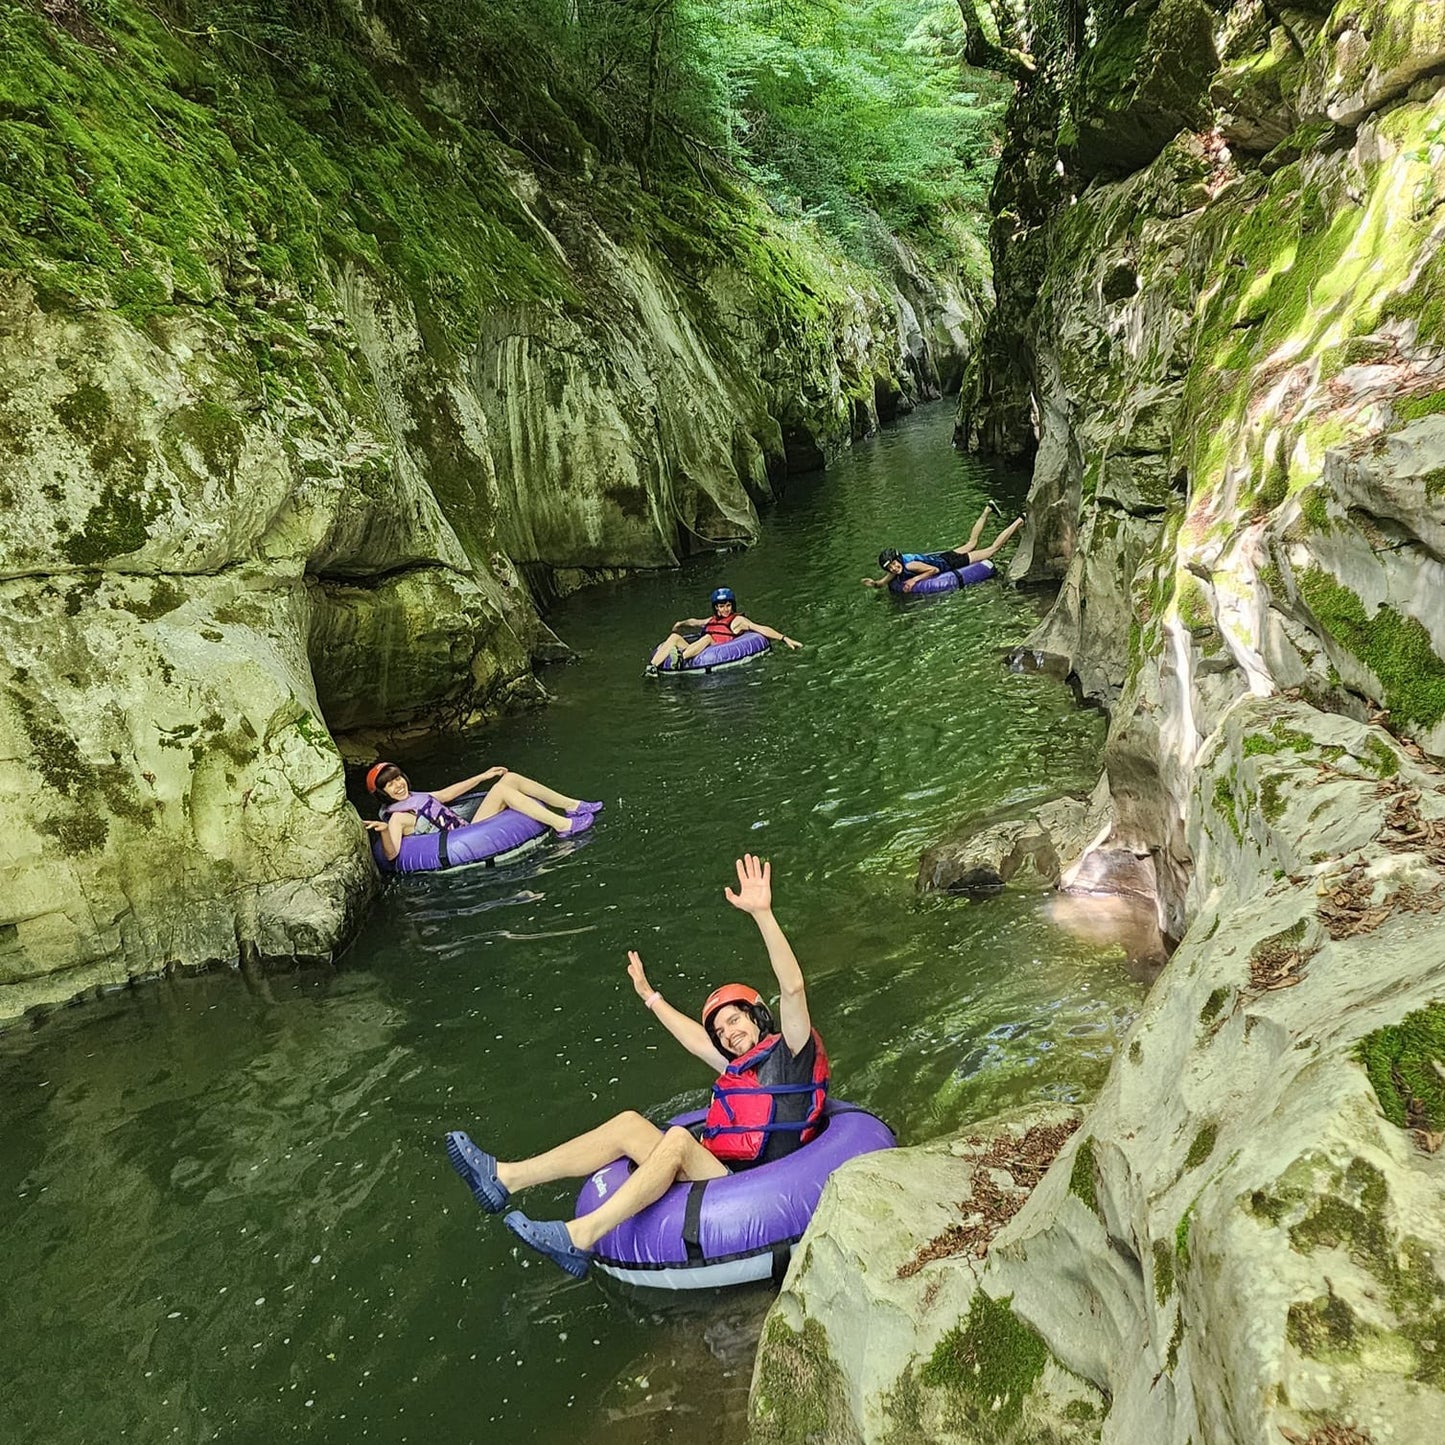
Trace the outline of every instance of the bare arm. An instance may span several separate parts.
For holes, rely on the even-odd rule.
[[[394,812],[385,820],[362,820],[366,829],[380,834],[380,841],[384,855],[390,861],[395,861],[398,855],[400,844],[406,833],[415,827],[413,813]]]
[[[780,1028],[785,1042],[794,1055],[808,1042],[812,1029],[802,973],[794,952],[771,910],[771,865],[752,855],[746,855],[736,863],[739,890],[725,889],[725,896],[732,905],[751,915],[759,927],[780,992],[779,1013]]]
[[[639,996],[645,1003],[656,994],[651,1007],[657,1018],[679,1043],[692,1054],[705,1062],[718,1073],[725,1069],[728,1061],[714,1045],[701,1024],[672,1006],[648,983],[640,956],[636,951],[629,951],[628,973]]]
[[[439,802],[446,804],[475,790],[480,784],[502,776],[509,770],[503,766],[496,766],[469,778],[432,792],[432,796]]]
[[[870,577],[862,579],[862,583],[865,587],[876,588],[886,587],[891,580],[891,574],[886,574],[881,578],[877,579]]]
[[[928,564],[920,563],[910,563],[908,569],[909,575],[903,585],[903,590],[910,591],[919,582],[935,576],[939,575],[939,569]]]
[[[679,631],[684,628],[698,628],[706,625],[706,619],[687,618],[674,622],[672,631]]]
[[[795,650],[802,647],[801,643],[767,626],[753,622],[745,617],[735,618],[733,628],[735,636],[747,631],[753,631],[773,641],[781,641],[788,647]]]

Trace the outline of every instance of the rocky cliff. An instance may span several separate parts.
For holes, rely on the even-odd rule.
[[[792,1272],[761,1351],[753,1401],[760,1439],[1012,1441],[1426,1443],[1445,1417],[1445,1161],[1445,969],[1445,773],[1444,472],[1445,6],[1378,3],[1289,7],[1148,0],[1072,28],[1020,89],[993,246],[999,302],[959,420],[963,438],[1035,457],[1030,522],[1014,576],[1058,582],[1059,600],[1027,647],[1059,659],[1110,712],[1105,778],[1092,807],[1065,803],[991,844],[998,865],[1056,874],[1068,841],[1093,840],[1092,881],[1108,884],[1101,857],[1128,862],[1178,946],[1100,1097],[1043,1181],[1012,1168],[874,1161],[875,1209],[863,1224],[843,1206],[846,1179]],[[842,1367],[856,1338],[869,1340],[869,1366],[860,1384]],[[851,1271],[870,1307],[843,1306],[837,1280]],[[997,1194],[1029,1196],[999,1219]]]
[[[604,156],[546,87],[483,71],[444,31],[446,11],[345,0],[288,8],[245,35],[183,5],[50,0],[0,5],[0,488],[7,524],[0,542],[0,782],[9,822],[0,863],[0,1017],[166,967],[330,955],[347,936],[375,881],[335,740],[462,724],[542,696],[530,664],[561,651],[532,602],[601,568],[669,566],[690,552],[746,540],[787,471],[816,466],[880,418],[957,381],[976,321],[975,302],[900,246],[888,274],[859,270],[702,161],[693,187],[648,190]]]

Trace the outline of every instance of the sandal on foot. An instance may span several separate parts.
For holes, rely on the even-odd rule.
[[[574,818],[583,814],[596,814],[603,810],[604,806],[603,802],[597,802],[581,801],[576,808],[567,811],[566,816]]]
[[[565,831],[558,830],[558,836],[566,838],[574,837],[590,828],[594,820],[594,813],[579,811],[566,814],[572,825]]]
[[[446,1135],[446,1149],[452,1166],[472,1192],[479,1206],[488,1213],[499,1213],[506,1207],[511,1193],[500,1180],[495,1157],[479,1149],[464,1132],[454,1131]]]
[[[524,1244],[551,1260],[569,1275],[579,1279],[587,1274],[591,1261],[591,1253],[580,1249],[572,1243],[563,1221],[533,1221],[516,1209],[504,1217],[504,1223]]]

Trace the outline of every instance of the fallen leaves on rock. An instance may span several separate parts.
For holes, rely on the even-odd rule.
[[[1317,912],[1332,939],[1338,940],[1370,932],[1384,922],[1391,910],[1386,906],[1373,904],[1373,884],[1363,864],[1357,864],[1344,874],[1329,881],[1317,905]]]
[[[1445,818],[1423,818],[1419,809],[1420,791],[1397,782],[1382,784],[1377,792],[1388,799],[1382,828],[1376,838],[1384,847],[1397,852],[1420,852],[1435,866],[1445,868]]]
[[[1286,1427],[1280,1427],[1281,1435],[1292,1445],[1375,1445],[1374,1439],[1368,1431],[1361,1430],[1352,1425],[1328,1424],[1317,1428],[1307,1437]]]
[[[934,1260],[964,1255],[982,1259],[993,1239],[1017,1213],[1078,1125],[1077,1120],[1030,1127],[1021,1138],[1006,1133],[989,1140],[974,1136],[966,1141],[970,1148],[979,1150],[968,1158],[973,1170],[969,1197],[956,1205],[964,1220],[951,1224],[921,1247],[897,1271],[898,1279],[908,1279]],[[993,1170],[1006,1172],[1012,1184],[1004,1188],[994,1179]]]
[[[1302,982],[1304,968],[1317,949],[1267,940],[1251,952],[1249,988],[1259,992],[1272,991],[1294,986]]]

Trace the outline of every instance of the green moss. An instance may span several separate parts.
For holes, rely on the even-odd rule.
[[[1243,756],[1272,755],[1284,751],[1291,751],[1302,754],[1311,750],[1315,745],[1313,740],[1305,733],[1288,728],[1282,721],[1275,721],[1266,733],[1256,733],[1246,736],[1242,748]]]
[[[1272,824],[1282,817],[1286,804],[1280,792],[1288,780],[1286,775],[1278,774],[1270,774],[1261,780],[1258,789],[1258,799],[1261,812],[1266,821]]]
[[[200,457],[207,472],[213,477],[229,477],[234,473],[244,445],[244,430],[228,408],[212,401],[202,401],[177,410],[166,421],[167,452],[175,460],[184,447]]]
[[[975,1293],[967,1319],[946,1333],[920,1371],[920,1379],[928,1386],[944,1390],[962,1407],[961,1412],[983,1441],[1001,1440],[1019,1422],[1025,1400],[1040,1376],[1050,1355],[1041,1338],[1013,1314],[1011,1295],[995,1301],[981,1289]]]
[[[1388,1194],[1382,1173],[1358,1157],[1351,1162],[1336,1187],[1339,1192],[1317,1199],[1305,1217],[1289,1230],[1293,1246],[1307,1255],[1320,1247],[1345,1249],[1356,1261],[1376,1275],[1388,1279],[1396,1272],[1396,1261],[1383,1214]]]
[[[1236,780],[1236,771],[1232,768],[1228,775],[1217,780],[1213,792],[1213,800],[1216,811],[1224,818],[1236,840],[1242,842],[1244,835],[1244,829],[1236,808],[1234,787]]]
[[[1408,423],[1445,412],[1445,389],[1424,394],[1404,397],[1395,401],[1394,406],[1395,412],[1402,422]]]
[[[1292,1206],[1289,1201],[1262,1190],[1256,1190],[1248,1197],[1247,1206],[1252,1214],[1277,1226]]]
[[[1076,1150],[1071,1169],[1069,1191],[1081,1200],[1089,1210],[1098,1217],[1100,1213],[1097,1196],[1093,1140],[1087,1137],[1081,1140]]]
[[[104,390],[92,384],[85,384],[55,403],[54,410],[61,423],[79,439],[88,443],[98,442],[108,430],[111,419],[110,399]]]
[[[1175,1233],[1175,1253],[1179,1271],[1188,1269],[1190,1258],[1189,1236],[1194,1207],[1192,1203],[1177,1223]]]
[[[1162,1307],[1173,1292],[1175,1285],[1174,1252],[1166,1241],[1155,1240],[1152,1247],[1155,1298],[1158,1304]]]
[[[1213,1152],[1217,1141],[1218,1128],[1216,1124],[1211,1122],[1199,1130],[1191,1144],[1186,1156],[1184,1166],[1187,1171],[1204,1163]]]
[[[911,1445],[924,1438],[926,1427],[924,1412],[925,1394],[914,1368],[910,1363],[902,1372],[891,1389],[883,1394],[881,1404],[887,1427],[880,1445]]]
[[[186,596],[172,580],[166,577],[151,579],[149,596],[146,600],[123,594],[116,598],[114,605],[145,621],[154,621],[176,610],[186,602]]]
[[[1136,1038],[1131,1043],[1128,1052],[1128,1058],[1130,1062],[1137,1065],[1142,1062],[1142,1046],[1140,1041]]]
[[[1385,605],[1369,616],[1361,599],[1318,566],[1310,566],[1296,576],[1301,594],[1323,629],[1380,680],[1383,704],[1398,724],[1408,722],[1431,728],[1445,716],[1445,664],[1435,651],[1427,630],[1418,620]]]
[[[1182,1309],[1176,1312],[1176,1318],[1166,1353],[1165,1367],[1166,1371],[1172,1373],[1177,1365],[1179,1353],[1182,1346],[1184,1322]]]
[[[1223,986],[1216,988],[1211,992],[1201,1010],[1199,1018],[1201,1024],[1208,1025],[1216,1019],[1231,996],[1232,990]]]
[[[130,554],[142,548],[148,540],[148,524],[159,511],[159,502],[151,502],[129,490],[107,484],[88,513],[82,529],[65,539],[60,550],[70,563],[81,566],[95,565],[113,558]]]
[[[1362,766],[1382,779],[1396,775],[1399,770],[1399,759],[1395,751],[1378,737],[1371,736],[1367,740],[1359,757]]]
[[[1360,1322],[1348,1305],[1331,1291],[1327,1294],[1309,1302],[1292,1304],[1287,1312],[1286,1336],[1292,1346],[1301,1353],[1315,1359],[1335,1361],[1352,1356],[1357,1353],[1362,1333]]]
[[[770,1316],[759,1347],[759,1362],[753,1402],[751,1439],[759,1445],[800,1445],[813,1439],[833,1439],[839,1422],[848,1419],[847,1386],[840,1369],[832,1357],[825,1328],[814,1318],[805,1318],[801,1332],[795,1332],[775,1315]]]
[[[74,856],[95,852],[103,847],[108,837],[108,822],[99,813],[77,810],[40,821],[37,825],[39,831],[55,838],[65,854]]]
[[[1364,1066],[1386,1118],[1399,1127],[1422,1127],[1435,1131],[1445,1130],[1445,1079],[1438,1070],[1445,1069],[1445,1007],[1435,1004],[1408,1015],[1400,1021],[1368,1035],[1356,1045],[1356,1056]]]

